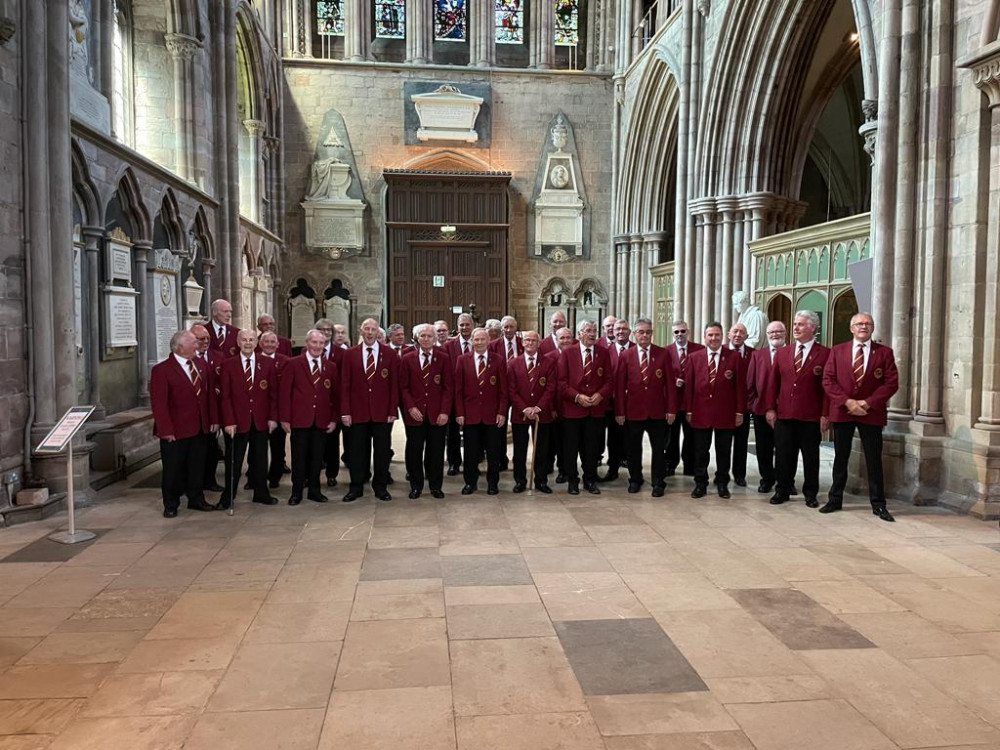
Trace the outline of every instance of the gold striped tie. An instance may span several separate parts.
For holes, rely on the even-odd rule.
[[[864,376],[864,348],[860,343],[857,347],[853,362],[853,371],[856,382],[859,386]]]
[[[708,376],[709,384],[714,384],[716,377],[717,373],[716,352],[711,352],[709,362]]]
[[[643,383],[646,384],[648,381],[648,364],[647,353],[645,349],[641,350],[640,372]]]
[[[311,372],[312,376],[312,380],[314,388],[317,387],[320,381],[320,369],[317,360],[313,359],[312,362],[312,368]]]
[[[188,359],[187,364],[190,373],[191,381],[196,393],[196,397],[200,397],[201,393],[200,376],[197,368],[194,364],[192,360]]]
[[[246,357],[245,362],[245,367],[244,369],[246,385],[248,390],[252,390],[253,384],[253,378],[250,359]]]
[[[479,356],[479,363],[477,369],[478,384],[481,388],[484,384],[484,380],[486,367],[485,360],[485,355],[481,354]]]
[[[584,362],[584,377],[589,377],[592,369],[593,361],[592,352],[590,348],[587,348],[586,350]]]
[[[375,373],[375,360],[372,347],[367,347],[367,358],[365,370],[366,378],[370,381]]]
[[[425,384],[430,374],[430,354],[424,352],[423,355],[422,376]]]
[[[800,373],[802,369],[804,361],[804,344],[800,343],[797,350],[796,356],[794,362],[794,370],[796,374]]]

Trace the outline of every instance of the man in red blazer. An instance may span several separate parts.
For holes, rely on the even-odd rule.
[[[684,378],[686,360],[693,353],[704,348],[701,344],[689,340],[689,326],[685,321],[679,320],[672,323],[673,343],[665,347],[670,358],[673,370],[677,375],[675,386],[674,403],[678,405],[677,418],[670,427],[667,441],[666,460],[666,476],[673,476],[678,465],[683,463],[683,475],[693,476],[695,472],[694,447],[693,431],[689,422],[685,417]],[[680,442],[683,435],[683,446]]]
[[[775,485],[775,476],[774,463],[775,455],[774,430],[767,420],[766,415],[769,405],[769,381],[774,359],[778,350],[785,346],[786,336],[786,327],[782,321],[773,321],[768,324],[766,331],[766,346],[756,350],[751,358],[747,374],[747,406],[753,420],[758,470],[761,478],[757,491],[763,493],[771,492]]]
[[[548,484],[548,471],[550,440],[549,431],[553,418],[553,412],[558,376],[558,358],[540,355],[539,351],[540,339],[537,332],[528,331],[521,335],[525,353],[508,363],[508,382],[511,405],[511,425],[513,440],[513,463],[514,493],[522,493],[527,487],[527,460],[530,429],[535,430],[534,475],[532,479],[535,488],[546,495],[552,492]]]
[[[803,473],[803,493],[806,505],[811,508],[818,508],[820,445],[822,432],[827,429],[828,400],[823,388],[823,373],[831,350],[814,341],[820,318],[814,311],[804,310],[796,313],[793,323],[793,345],[776,351],[765,401],[767,417],[774,429],[776,450],[777,490],[769,502],[776,505],[787,501],[792,490],[800,450],[802,455]]]
[[[603,436],[605,404],[611,397],[614,386],[611,377],[610,357],[606,349],[596,345],[596,325],[590,321],[582,321],[578,324],[577,337],[579,343],[566,349],[559,357],[559,401],[563,424],[563,446],[569,494],[579,495],[578,455],[582,466],[584,488],[592,494],[601,494],[597,484],[597,463]]]
[[[517,335],[518,325],[517,320],[512,316],[507,315],[501,319],[501,335],[497,340],[490,342],[489,347],[490,353],[500,357],[506,361],[511,361],[522,355],[524,350],[521,338]]]
[[[741,360],[736,352],[722,346],[723,332],[720,324],[714,321],[705,327],[704,338],[706,347],[688,356],[685,364],[684,381],[685,417],[693,429],[695,448],[695,488],[690,495],[695,498],[704,497],[707,491],[710,450],[714,437],[716,468],[715,480],[720,498],[727,499],[731,496],[729,490],[732,431],[742,423],[746,409],[746,381],[741,376]]]
[[[218,352],[224,358],[235,356],[239,352],[237,339],[239,330],[231,324],[232,314],[232,306],[229,301],[221,298],[214,301],[211,306],[211,321],[208,326],[210,337],[210,348]]]
[[[221,365],[226,359],[221,352],[211,349],[211,336],[208,325],[195,324],[190,329],[196,340],[195,363],[204,368],[207,380],[209,398],[213,403],[217,414],[220,408],[219,400],[221,395],[220,379]],[[207,491],[220,492],[224,489],[217,481],[218,464],[224,455],[219,446],[219,435],[214,431],[205,435],[205,447],[203,489]]]
[[[257,325],[261,339],[265,333],[275,333],[278,341],[277,352],[287,357],[292,357],[292,348],[290,339],[277,335],[276,328],[276,324],[274,318],[268,314],[258,316]]]
[[[621,466],[627,462],[627,432],[617,420],[615,404],[615,390],[611,398],[606,403],[605,415],[606,445],[608,456],[608,470],[604,477],[599,477],[598,482],[609,482],[618,478]],[[616,383],[617,372],[620,359],[634,344],[630,339],[632,333],[628,319],[618,318],[614,326],[615,342],[607,347],[611,364],[611,375],[612,383]]]
[[[479,458],[485,448],[487,460],[487,492],[491,495],[498,494],[499,471],[504,449],[506,417],[508,405],[507,365],[501,358],[488,352],[489,336],[485,328],[476,328],[472,334],[473,352],[459,356],[455,374],[454,411],[457,423],[462,427],[464,438],[464,479],[463,496],[476,492],[479,476]]]
[[[852,341],[837,345],[831,351],[824,370],[823,385],[829,400],[828,418],[833,425],[835,455],[828,501],[819,511],[825,513],[840,511],[847,478],[848,462],[856,428],[861,438],[869,484],[869,493],[873,514],[886,521],[895,521],[886,506],[882,461],[882,433],[887,420],[887,403],[898,389],[898,373],[891,348],[871,341],[875,323],[869,313],[858,313],[851,320]]]
[[[561,311],[557,310],[551,314],[549,325],[549,335],[542,340],[539,346],[539,354],[544,356],[550,353],[559,351],[558,338],[558,333],[560,329],[565,328],[567,324],[565,314]]]
[[[617,366],[615,406],[617,423],[623,427],[626,435],[629,476],[628,493],[638,493],[643,483],[642,460],[642,442],[644,434],[648,434],[651,447],[651,468],[652,496],[663,497],[665,486],[665,444],[668,425],[675,420],[676,406],[673,402],[676,377],[665,349],[652,344],[652,321],[648,318],[638,318],[635,323],[636,346],[626,349],[621,355]]]
[[[364,486],[370,474],[373,492],[378,499],[385,501],[392,500],[387,489],[391,451],[391,431],[399,410],[399,387],[398,374],[401,359],[377,341],[379,327],[377,321],[367,317],[360,327],[362,343],[344,352],[341,368],[340,416],[343,424],[350,428],[348,452],[350,480],[349,490],[343,498],[343,502],[351,502],[362,496]]]
[[[562,409],[561,411],[558,377],[558,363],[562,352],[577,345],[572,330],[565,326],[557,332],[558,348],[544,355],[556,362],[556,391],[553,404],[553,421],[551,425],[549,445],[548,462],[546,468],[546,474],[552,474],[553,470],[557,470],[556,483],[561,484],[567,482],[566,460],[564,450]],[[538,351],[541,353],[541,344]]]
[[[323,464],[326,437],[335,427],[339,378],[336,364],[322,355],[326,339],[320,331],[312,329],[307,334],[303,353],[287,361],[282,369],[279,387],[279,415],[282,428],[291,435],[292,471],[292,491],[288,505],[300,505],[303,489],[307,487],[308,499],[318,502],[327,502],[328,498],[320,491],[320,474]]]
[[[602,328],[603,334],[596,339],[595,344],[602,348],[607,349],[614,345],[615,341],[615,335],[614,331],[617,320],[616,316],[610,315],[604,318],[602,322]]]
[[[268,438],[270,459],[267,475],[268,485],[271,489],[277,488],[285,471],[286,463],[286,444],[287,434],[279,422],[269,434]],[[276,392],[279,392],[281,375],[284,365],[290,358],[278,353],[278,336],[272,332],[267,332],[260,337],[260,357],[272,359],[276,367],[277,383],[274,387]]]
[[[337,417],[334,431],[327,434],[324,455],[324,461],[327,487],[336,487],[340,469],[342,455],[346,457],[347,453],[347,436],[348,432]],[[323,334],[325,342],[322,356],[334,362],[340,374],[343,356],[347,349],[337,340],[342,337],[338,332],[338,327],[325,317],[316,321],[315,328]],[[343,453],[340,448],[343,437],[344,448]],[[342,336],[346,337],[346,330]]]
[[[461,313],[457,319],[458,333],[456,337],[447,340],[445,347],[450,360],[455,366],[461,356],[472,352],[472,342],[473,320],[471,315],[467,313]],[[446,450],[448,467],[447,474],[451,476],[456,476],[461,473],[462,457],[462,430],[456,421],[455,408],[455,403],[453,400],[453,410],[449,423],[446,436]]]
[[[734,482],[739,486],[746,487],[746,470],[750,421],[750,415],[749,410],[744,416],[743,423],[734,429],[732,456],[732,474]],[[750,362],[755,349],[745,343],[747,336],[747,330],[744,324],[736,323],[731,328],[728,334],[728,348],[737,353],[740,360],[740,377],[742,382],[746,383]]]
[[[253,330],[245,329],[238,334],[239,355],[225,361],[221,368],[221,422],[226,438],[225,475],[225,489],[219,504],[224,509],[230,508],[234,500],[244,458],[249,447],[248,480],[253,492],[253,502],[269,505],[279,502],[268,491],[266,478],[268,435],[278,424],[278,377],[274,360],[255,353],[258,338]]]
[[[163,515],[167,518],[176,518],[182,493],[188,497],[188,509],[203,511],[215,510],[216,506],[205,502],[202,484],[205,436],[217,429],[218,419],[204,370],[195,364],[196,339],[189,330],[174,333],[171,340],[171,355],[151,369],[149,387],[155,434],[160,440],[162,470],[161,487],[164,508]]]
[[[388,345],[392,352],[401,358],[406,354],[410,352],[415,351],[416,347],[406,343],[406,333],[405,328],[402,324],[397,323],[390,325],[387,329],[387,337]]]
[[[452,404],[454,368],[446,353],[439,347],[435,347],[435,334],[433,326],[425,324],[418,327],[416,335],[417,348],[403,356],[400,368],[400,392],[406,436],[405,463],[411,489],[408,497],[415,500],[421,496],[426,475],[432,496],[439,499],[445,497],[442,490],[445,435]]]

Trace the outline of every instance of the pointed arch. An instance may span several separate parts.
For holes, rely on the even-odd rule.
[[[214,239],[204,207],[199,206],[195,214],[194,220],[191,226],[190,233],[200,244],[202,251],[202,258],[212,260],[216,259]]]
[[[491,165],[476,156],[451,149],[441,149],[428,153],[422,154],[411,159],[403,165],[404,169],[435,171],[462,172],[475,171],[492,171]]]
[[[98,226],[102,223],[100,206],[101,202],[99,193],[91,177],[87,160],[77,139],[73,138],[71,142],[71,163],[73,187],[73,192],[80,205],[84,225],[93,226]]]
[[[141,190],[136,177],[131,167],[125,167],[117,183],[117,188],[105,208],[105,225],[108,226],[118,219],[109,216],[109,210],[117,205],[121,218],[128,223],[129,235],[134,242],[141,241],[152,242],[152,223],[150,213],[143,200]]]
[[[168,187],[165,191],[160,205],[160,209],[154,219],[154,231],[153,236],[154,246],[167,247],[177,252],[187,252],[187,238],[180,212],[175,195],[172,189]]]

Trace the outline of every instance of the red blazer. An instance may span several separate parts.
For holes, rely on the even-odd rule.
[[[679,356],[676,345],[673,342],[664,347],[670,360],[673,370],[676,374],[676,380],[683,381],[685,376],[684,369],[681,365]],[[681,411],[685,410],[685,406],[684,386],[675,384],[674,402]],[[705,349],[703,345],[688,341],[687,347],[687,359],[696,352]]]
[[[208,433],[212,424],[217,424],[217,416],[212,406],[214,399],[210,398],[210,387],[206,380],[206,372],[202,367],[198,367],[202,385],[200,396],[196,396],[194,385],[185,370],[172,355],[153,367],[150,374],[149,389],[154,422],[154,434],[158,437],[173,436],[178,439],[193,437],[201,432]]]
[[[488,347],[491,356],[495,355],[500,357],[506,361],[507,357],[507,340],[502,334],[500,338],[491,342]],[[521,356],[523,353],[523,345],[520,336],[516,335],[513,341],[515,352],[515,356]]]
[[[324,360],[321,356],[322,366],[319,382],[314,386],[308,356],[304,353],[298,356],[287,360],[281,370],[279,389],[279,413],[280,421],[289,423],[291,427],[296,429],[315,427],[324,430],[337,419],[336,412],[338,388],[338,375],[336,365],[330,360]]]
[[[389,345],[386,345],[389,350],[394,353],[401,358],[407,354],[411,352],[416,351],[416,347],[412,345],[406,344],[398,350]]]
[[[617,416],[636,421],[643,421],[649,419],[666,419],[666,415],[677,413],[674,401],[676,388],[674,384],[676,376],[669,358],[664,349],[656,345],[650,345],[646,383],[643,382],[640,369],[640,348],[636,346],[630,347],[619,360],[616,378],[615,412]]]
[[[445,345],[447,353],[452,363],[457,367],[459,357],[463,355],[463,354],[460,336],[457,336],[449,339]],[[469,344],[469,352],[472,353],[471,337],[470,335]]]
[[[688,420],[692,427],[702,429],[712,428],[721,429],[734,429],[736,414],[746,413],[746,381],[740,377],[741,364],[738,354],[725,347],[721,347],[715,382],[710,385],[708,377],[708,353],[706,349],[701,349],[687,356],[685,368],[684,402]]]
[[[226,426],[235,425],[238,433],[248,432],[252,423],[259,431],[268,431],[268,421],[278,421],[278,371],[275,361],[261,355],[254,355],[255,363],[252,388],[247,388],[242,356],[233,357],[225,361],[221,369],[221,425]]]
[[[239,353],[238,339],[239,329],[230,324],[225,325],[226,332],[224,341],[220,342],[216,334],[216,324],[213,320],[206,324],[210,334],[210,349],[219,352],[225,358],[235,356]]]
[[[885,426],[887,419],[887,403],[898,389],[898,373],[892,348],[871,341],[868,364],[860,384],[856,382],[853,372],[854,340],[833,346],[826,363],[823,376],[823,385],[829,400],[828,419],[835,422],[854,421],[870,425]],[[847,412],[845,404],[848,398],[866,401],[871,408],[865,417],[855,417]]]
[[[277,351],[271,361],[275,364],[278,376],[280,379],[281,372],[284,366],[292,357],[284,355]],[[258,352],[258,356],[265,359],[270,359],[265,355]]]
[[[523,417],[524,408],[537,407],[541,408],[538,421],[542,423],[552,422],[558,379],[558,358],[536,353],[535,366],[530,375],[527,371],[527,363],[523,355],[512,361],[508,366],[508,383],[511,406],[511,423],[524,424],[530,423]]]
[[[742,354],[738,353],[739,358],[740,372],[739,376],[742,382],[746,384],[750,364],[756,349],[748,345],[744,345]],[[729,348],[728,342],[724,348]],[[733,349],[732,351],[737,351]]]
[[[613,336],[610,342],[606,336],[602,335],[595,340],[595,346],[601,347],[602,349],[609,350],[615,342]]]
[[[386,345],[379,344],[374,373],[370,380],[366,377],[365,366],[367,347],[362,344],[346,350],[340,364],[340,416],[350,416],[353,422],[388,422],[390,417],[397,418],[399,406],[399,384],[398,375],[401,359]]]
[[[286,357],[290,357],[293,356],[291,343],[290,339],[284,337],[278,336],[278,345],[276,353]],[[254,352],[260,354],[262,350],[259,343]]]
[[[564,418],[603,417],[607,408],[607,403],[613,394],[614,386],[611,370],[610,356],[607,350],[597,345],[592,348],[594,361],[590,375],[585,378],[580,347],[576,345],[560,353],[559,362],[559,389],[560,413]],[[576,397],[581,394],[591,396],[600,392],[604,401],[591,409],[586,409],[575,402]]]
[[[823,372],[831,350],[817,343],[813,344],[800,372],[795,374],[794,360],[799,342],[794,341],[790,344],[776,351],[766,395],[760,399],[766,410],[776,409],[778,418],[817,422],[829,412],[829,401],[823,386]]]
[[[416,426],[423,423],[412,419],[408,413],[411,408],[415,407],[419,409],[428,423],[435,424],[439,414],[450,415],[452,404],[454,385],[454,368],[446,353],[440,348],[433,348],[427,379],[423,378],[421,353],[415,349],[403,356],[400,366],[399,379],[404,424],[411,426]]]
[[[465,417],[465,424],[495,424],[497,416],[506,416],[508,405],[508,388],[506,363],[502,358],[490,353],[487,358],[486,367],[481,388],[476,371],[477,355],[474,353],[460,356],[455,371],[455,386],[454,407],[455,417]]]
[[[548,354],[551,352],[558,352],[558,347],[551,333],[541,340],[539,347],[538,354],[543,356]]]
[[[756,350],[751,358],[747,373],[747,408],[752,414],[764,415],[769,407],[769,379],[772,368],[769,346]]]

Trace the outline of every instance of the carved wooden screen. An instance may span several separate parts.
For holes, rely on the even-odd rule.
[[[418,323],[444,319],[454,328],[457,316],[453,309],[460,306],[466,312],[474,305],[479,322],[503,315],[507,310],[507,241],[509,225],[508,187],[511,174],[492,172],[424,172],[404,170],[387,170],[384,175],[387,181],[386,222],[389,259],[389,323],[401,322],[409,330]],[[442,231],[442,227],[454,227],[454,232]]]

